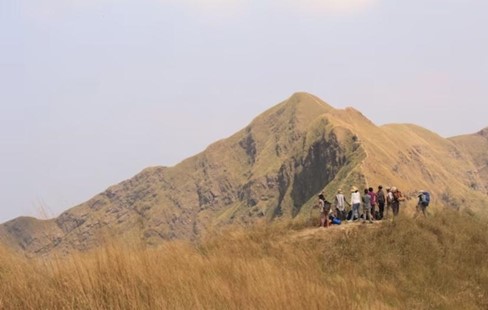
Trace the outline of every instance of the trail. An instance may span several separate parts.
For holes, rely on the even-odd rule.
[[[382,224],[390,222],[389,218],[384,220],[378,220],[371,223],[367,222],[364,224],[359,221],[350,223],[345,223],[338,225],[332,225],[327,228],[321,227],[316,227],[308,228],[292,233],[287,240],[292,241],[305,240],[313,238],[330,238],[339,234],[346,234],[346,235],[355,230],[362,229],[372,229],[379,228]]]

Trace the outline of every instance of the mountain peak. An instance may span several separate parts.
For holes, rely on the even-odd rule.
[[[255,129],[252,131],[259,131],[266,138],[271,132],[278,133],[283,133],[288,128],[294,128],[300,131],[306,130],[306,129],[311,123],[324,114],[334,110],[335,109],[314,95],[304,92],[296,92],[282,102],[266,111],[254,119],[250,126]]]
[[[287,103],[296,106],[300,106],[301,108],[312,109],[320,109],[325,113],[333,109],[333,107],[329,105],[325,102],[319,98],[309,93],[305,92],[294,92],[286,101]]]
[[[303,130],[309,126],[313,121],[322,115],[329,112],[334,110],[334,108],[314,95],[304,92],[297,92],[293,94],[281,104],[277,106],[281,109],[287,110],[291,113],[292,119],[295,123],[298,129]]]
[[[317,193],[323,192],[329,197],[333,197],[338,188],[379,184],[394,184],[408,194],[421,187],[430,189],[437,198],[436,205],[461,205],[464,197],[473,196],[480,206],[487,203],[488,173],[486,166],[488,127],[477,134],[448,140],[413,125],[389,125],[378,127],[355,108],[335,109],[312,94],[297,92],[255,118],[248,126],[228,138],[214,143],[201,153],[187,159],[173,167],[157,167],[147,168],[134,177],[111,187],[86,202],[68,210],[55,219],[43,221],[23,217],[0,226],[0,242],[34,255],[46,253],[63,253],[75,250],[85,250],[102,243],[106,232],[119,240],[134,238],[153,244],[175,239],[194,240],[223,225],[246,224],[264,219],[310,217]],[[467,201],[471,207],[480,208],[477,204]],[[449,190],[455,184],[456,191]]]

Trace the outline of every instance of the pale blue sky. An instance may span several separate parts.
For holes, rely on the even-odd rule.
[[[228,136],[247,125],[255,116],[297,91],[311,92],[336,107],[354,106],[377,124],[406,122],[419,124],[444,136],[472,133],[488,126],[488,1],[460,0],[429,1],[343,0],[247,0],[0,0],[0,222],[22,215],[54,216],[152,165],[172,165],[202,150],[211,142]]]

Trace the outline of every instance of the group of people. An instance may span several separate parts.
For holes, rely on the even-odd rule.
[[[361,220],[362,223],[370,222],[371,223],[375,220],[381,220],[392,212],[394,218],[399,214],[400,206],[400,202],[405,200],[403,194],[395,187],[386,187],[386,193],[383,189],[383,186],[379,185],[375,193],[373,187],[365,188],[362,194],[357,187],[352,186],[350,200],[347,199],[340,188],[334,198],[334,203],[327,201],[323,193],[318,196],[319,200],[318,205],[321,211],[321,227],[329,227],[331,219],[338,219],[339,223],[343,221],[351,222]],[[417,211],[422,212],[425,217],[426,208],[429,204],[430,200],[430,196],[428,192],[423,191],[419,191],[418,195],[419,201],[417,205]],[[349,212],[346,208],[347,204],[350,208]]]

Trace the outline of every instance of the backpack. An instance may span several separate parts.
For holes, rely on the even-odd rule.
[[[428,205],[429,207],[430,201],[430,193],[428,192],[423,192],[421,196],[421,201],[422,205],[427,207]]]
[[[347,212],[346,220],[352,220],[350,221],[354,220],[358,219],[358,218],[354,216],[353,218],[353,211],[351,210],[349,210],[348,214]]]
[[[323,212],[327,215],[331,209],[332,203],[326,200],[324,202]]]
[[[341,224],[341,220],[338,218],[334,217],[331,221],[332,221],[332,224],[339,225]]]
[[[394,200],[397,201],[402,201],[406,199],[404,198],[402,193],[400,192],[402,191],[397,190],[394,194],[393,192]]]
[[[387,192],[386,196],[387,202],[388,203],[392,203],[394,199],[394,196],[392,192]]]

